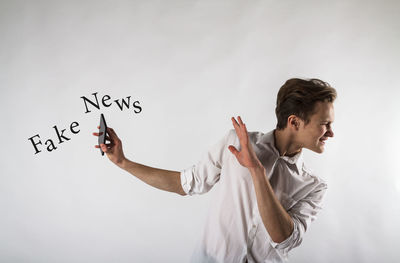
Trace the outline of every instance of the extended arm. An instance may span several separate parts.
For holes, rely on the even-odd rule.
[[[119,167],[125,170],[144,182],[158,189],[176,193],[182,195],[186,195],[182,188],[180,181],[180,172],[161,169],[151,167],[147,166],[137,163],[131,161],[125,158]]]
[[[100,146],[96,145],[94,146],[97,148],[101,147],[102,151],[106,153],[108,158],[115,164],[119,167],[130,173],[139,179],[148,184],[156,188],[167,191],[176,193],[180,195],[186,195],[181,185],[180,180],[180,173],[176,171],[165,170],[151,167],[136,163],[129,160],[125,157],[122,148],[122,143],[115,132],[112,128],[107,128],[107,139],[111,142],[108,144],[101,144]],[[101,135],[98,133],[93,133],[93,135],[97,136]]]

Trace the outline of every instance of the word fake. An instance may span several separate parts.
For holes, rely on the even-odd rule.
[[[38,145],[42,145],[39,134],[37,134],[27,139],[30,140],[35,150],[35,154],[36,154],[42,151],[38,149]],[[62,129],[60,134],[60,132],[55,124],[53,127],[58,138],[58,144],[60,144],[66,141],[70,140],[70,138],[66,137],[64,133],[66,129]],[[52,139],[48,139],[44,142],[47,147],[47,151],[51,152],[52,151],[57,149]],[[76,134],[80,132],[80,130],[75,130],[75,128],[79,126],[79,122],[72,122],[70,126],[70,131],[74,134]],[[38,137],[37,139],[35,138]]]

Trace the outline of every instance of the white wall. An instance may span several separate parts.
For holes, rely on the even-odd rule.
[[[249,130],[269,131],[276,125],[274,106],[278,89],[286,79],[293,77],[316,77],[327,81],[337,89],[335,138],[328,143],[324,154],[320,155],[307,151],[305,159],[317,174],[328,182],[329,188],[324,209],[305,236],[302,246],[293,250],[290,255],[291,262],[395,262],[400,253],[396,248],[400,235],[399,221],[400,179],[398,166],[400,159],[400,110],[396,103],[399,98],[400,38],[399,1],[87,1],[2,1],[0,5],[0,82],[1,94],[0,239],[0,262],[187,262],[200,232],[209,204],[218,188],[203,196],[184,197],[154,189],[113,165],[95,149],[96,139],[90,132],[95,131],[101,111],[123,140],[125,153],[130,159],[160,168],[180,170],[191,165],[231,127],[230,117],[241,114]],[[129,96],[139,101],[143,109],[138,115],[131,110],[120,111],[115,105],[86,113],[81,95],[90,97],[93,92],[116,99]],[[74,121],[78,121],[80,132],[51,152],[44,150],[36,155],[29,138],[38,133],[44,142],[48,137],[57,140],[53,127],[66,128]]]

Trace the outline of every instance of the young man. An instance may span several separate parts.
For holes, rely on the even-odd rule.
[[[334,120],[333,103],[336,97],[336,91],[326,83],[317,79],[289,79],[280,89],[277,97],[276,114],[278,121],[276,128],[266,134],[259,132],[248,132],[241,118],[232,118],[233,127],[220,142],[210,149],[198,163],[180,172],[153,168],[130,161],[124,156],[121,141],[112,128],[108,129],[110,143],[106,145],[94,146],[102,149],[113,163],[154,187],[183,195],[189,195],[206,193],[219,181],[220,187],[207,219],[202,236],[192,257],[192,262],[280,262],[286,259],[289,250],[300,245],[304,234],[320,209],[323,197],[327,188],[326,183],[307,169],[302,161],[302,148],[306,148],[318,153],[323,153],[326,139],[334,136],[331,125]]]

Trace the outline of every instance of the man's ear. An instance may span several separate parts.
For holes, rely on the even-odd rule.
[[[295,115],[290,115],[288,118],[288,126],[292,129],[297,130],[295,131],[299,130],[300,126],[300,119]]]

